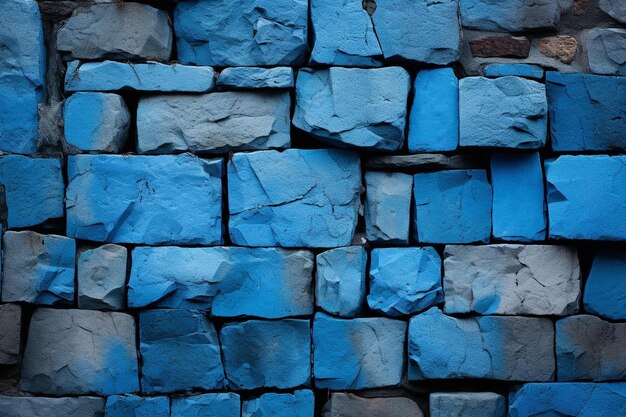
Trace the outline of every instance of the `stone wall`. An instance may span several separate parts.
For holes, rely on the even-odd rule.
[[[535,417],[539,416],[620,417],[626,412],[626,335],[626,4],[621,0],[148,0],[137,3],[118,0],[4,0],[0,12],[0,217],[2,228],[2,276],[0,288],[0,417],[188,417]]]

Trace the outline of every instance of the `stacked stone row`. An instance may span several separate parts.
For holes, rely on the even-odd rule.
[[[604,47],[590,46],[585,52],[593,74],[559,72],[507,61],[482,68],[482,77],[454,64],[462,58],[466,29],[515,33],[557,27],[561,12],[558,0],[516,1],[518,7],[492,1],[327,1],[183,0],[162,9],[136,2],[83,4],[54,31],[47,58],[63,58],[63,85],[52,85],[57,70],[47,69],[40,9],[33,0],[11,0],[0,16],[0,65],[0,182],[4,197],[0,307],[0,371],[17,381],[10,395],[0,395],[0,416],[150,416],[289,417],[342,416],[523,417],[557,414],[581,417],[626,415],[626,283],[626,79],[619,51],[626,49],[625,29],[594,28]],[[626,12],[619,2],[603,0],[597,5],[620,22]],[[57,116],[63,132],[61,143],[49,143],[54,130],[46,121]],[[52,88],[64,90],[63,106],[55,106]]]

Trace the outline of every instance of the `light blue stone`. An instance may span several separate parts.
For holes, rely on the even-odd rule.
[[[65,76],[65,91],[150,91],[173,92],[209,92],[214,89],[215,81],[213,68],[205,66],[188,66],[176,64],[167,65],[156,62],[138,63],[127,63],[110,61],[81,63],[77,61],[73,61],[68,64]]]
[[[284,88],[292,88],[294,85],[294,70],[290,67],[277,67],[271,68],[249,67],[231,67],[221,71],[217,80],[217,85],[220,86],[235,89]]]
[[[626,150],[626,81],[626,77],[610,77],[588,74],[564,74],[556,72],[548,72],[546,76],[546,87],[549,106],[550,130],[553,150],[558,152],[596,150]]]
[[[357,215],[360,204],[361,175],[359,155],[347,151],[327,149],[310,150],[288,149],[283,152],[267,151],[235,154],[228,164],[228,197],[230,218],[229,223],[230,238],[235,245],[254,246],[311,247],[335,247],[348,245],[352,242],[357,222]]]
[[[239,394],[230,393],[212,393],[182,397],[178,397],[172,398],[171,417],[240,417],[241,413],[241,408]]]
[[[401,316],[417,313],[430,307],[443,302],[441,267],[442,263],[439,255],[435,249],[430,247],[422,248],[377,248],[372,250],[370,272],[370,288],[367,300],[370,308],[390,316]]]
[[[34,226],[51,219],[63,217],[64,183],[61,167],[61,161],[57,159],[31,158],[19,155],[2,155],[0,159],[0,185],[4,186],[4,194],[8,211],[7,224],[8,228],[18,228]]]
[[[616,28],[594,28],[589,30],[585,34],[585,50],[589,67],[592,72],[597,74],[612,75],[626,75],[626,55],[624,51],[626,50],[626,29]]]
[[[626,211],[626,156],[590,155],[571,156],[566,155],[545,162],[547,198],[550,238],[557,239],[620,240],[626,240],[626,223],[624,215]]]
[[[212,65],[220,67],[231,66],[255,66],[304,65],[307,51],[308,11],[308,2],[303,0],[185,0],[177,2],[174,11],[174,23],[179,61],[185,64]]]
[[[336,319],[324,313],[317,313],[313,325],[314,363],[315,384],[317,388],[336,390],[355,390],[399,385],[402,379],[405,362],[404,355],[407,322],[385,318],[376,318]]]
[[[2,5],[2,13],[0,13],[0,79],[0,151],[29,154],[37,152],[38,138],[38,106],[44,96],[46,58],[41,19],[38,2],[34,0],[5,0]]]
[[[590,272],[585,285],[583,302],[585,310],[592,313],[608,319],[617,320],[626,320],[626,250],[618,248],[600,248],[594,257]]]
[[[515,76],[539,80],[543,79],[544,73],[544,69],[537,65],[516,63],[512,64],[498,63],[487,64],[483,70],[483,74],[487,77]]]
[[[559,22],[561,13],[560,5],[558,0],[543,0],[539,1],[531,0],[511,0],[504,2],[497,0],[460,0],[460,12],[463,27],[478,30],[502,32],[523,32],[529,30],[555,28]]]
[[[409,244],[409,232],[411,201],[411,195],[413,180],[411,175],[396,172],[392,173],[369,171],[365,173],[366,192],[365,211],[366,237],[368,241],[392,244]]]
[[[225,378],[217,333],[212,323],[199,312],[191,310],[150,310],[141,312],[139,316],[140,332],[140,350],[143,361],[141,371],[142,391],[148,393],[163,393],[196,389],[210,390],[224,388]]]
[[[142,397],[135,395],[116,395],[110,396],[106,399],[105,413],[104,417],[170,417],[170,402],[169,398],[164,396],[150,397]]]
[[[333,249],[320,253],[316,258],[317,265],[315,299],[318,306],[328,313],[346,317],[356,316],[362,308],[366,293],[366,277],[367,251],[360,245]]]
[[[497,154],[491,154],[491,178],[493,189],[493,208],[492,212],[493,232],[494,237],[502,240],[527,242],[544,240],[546,233],[546,221],[544,190],[544,183],[541,160],[539,153]]]
[[[409,152],[453,151],[458,147],[459,141],[459,82],[452,68],[441,68],[437,69],[426,69],[419,71],[414,83],[414,99],[411,109],[409,123],[408,146]]]
[[[314,417],[315,399],[312,390],[296,390],[293,394],[285,393],[286,394],[270,393],[264,394],[257,398],[243,402],[242,417]]]
[[[400,67],[368,69],[332,67],[324,70],[303,69],[299,71],[296,83],[296,106],[292,121],[294,126],[321,140],[339,147],[352,147],[390,151],[399,150],[403,148],[407,106],[407,100],[410,88],[410,77],[407,71]]]
[[[429,397],[430,417],[505,417],[507,412],[506,399],[504,396],[490,392],[440,392],[438,393],[431,393]]]
[[[284,319],[276,321],[268,321],[252,320],[239,323],[228,323],[221,329],[220,338],[224,361],[224,366],[231,389],[240,390],[247,390],[259,388],[271,388],[286,389],[309,385],[311,370],[311,345],[310,324],[309,320]]]
[[[67,223],[67,236],[101,242],[159,244],[218,244],[222,242],[221,212],[222,208],[222,159],[206,160],[185,154],[181,155],[147,156],[108,155],[77,155],[69,157],[68,168],[69,183],[66,195]]]
[[[451,170],[431,173],[415,174],[414,179],[414,190],[415,215],[414,224],[417,230],[417,241],[424,243],[457,243],[488,242],[491,234],[491,222],[492,190],[484,170]]]
[[[149,307],[188,308],[210,311],[213,316],[231,317],[242,316],[253,316],[267,318],[279,318],[289,316],[302,316],[312,314],[314,306],[312,288],[313,253],[301,250],[291,251],[274,248],[251,248],[229,247],[200,248],[162,247],[138,247],[132,250],[132,264],[128,289],[128,306],[135,308]]]

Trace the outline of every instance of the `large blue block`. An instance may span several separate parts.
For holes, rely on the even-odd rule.
[[[492,154],[491,159],[491,178],[493,190],[493,207],[492,211],[493,237],[509,241],[537,241],[545,239],[547,222],[545,210],[544,183],[541,160],[539,153],[499,154]]]
[[[585,74],[564,74],[556,72],[548,72],[546,76],[546,85],[549,108],[550,130],[553,150],[560,152],[594,150],[626,150],[626,81],[626,77],[614,77]]]
[[[538,65],[514,63],[516,64],[494,63],[492,64],[488,64],[483,70],[483,74],[487,77],[515,76],[539,80],[543,79],[544,73],[544,69]]]
[[[186,0],[177,2],[174,11],[174,22],[179,61],[186,64],[212,65],[221,67],[228,66],[256,66],[299,65],[304,64],[307,50],[308,10],[308,2],[301,0]]]
[[[460,9],[461,18],[463,27],[480,30],[506,32],[522,32],[535,29],[554,28],[559,23],[561,12],[559,0],[543,0],[539,2],[532,0],[510,0],[506,2],[495,0],[461,0]]]
[[[284,88],[292,88],[294,85],[294,70],[290,67],[277,67],[271,68],[249,67],[231,67],[221,71],[217,80],[217,85],[223,87],[235,89]]]
[[[369,171],[365,173],[366,191],[365,211],[366,237],[369,242],[381,242],[389,244],[409,244],[411,197],[413,179],[411,175],[395,172],[379,172]]]
[[[241,407],[239,395],[230,393],[210,393],[185,397],[178,397],[172,398],[171,417],[240,417],[241,413]]]
[[[313,329],[315,383],[317,388],[336,390],[351,390],[400,385],[405,364],[404,353],[407,322],[385,318],[336,319],[324,313],[318,313],[315,317]]]
[[[585,285],[583,302],[585,310],[602,317],[614,320],[626,320],[626,250],[617,248],[600,248],[594,258],[590,272]]]
[[[209,390],[224,388],[225,377],[217,333],[212,323],[200,313],[192,310],[148,310],[140,313],[140,351],[143,359],[142,370],[142,392],[157,393],[197,389]]]
[[[626,240],[626,223],[624,213],[626,213],[626,156],[591,155],[581,156],[563,156],[545,162],[547,189],[547,200],[550,237],[557,239],[622,240]]]
[[[491,230],[491,220],[492,190],[484,170],[452,170],[431,173],[415,174],[414,179],[414,190],[415,215],[414,224],[417,230],[417,241],[425,243],[458,243],[485,242],[489,241]]]
[[[309,390],[298,390],[291,394],[286,393],[284,394],[270,393],[264,394],[257,398],[243,402],[242,413],[242,417],[314,417],[315,399],[313,392]]]
[[[361,174],[359,156],[347,151],[326,149],[312,150],[289,149],[283,152],[267,151],[235,154],[228,166],[228,197],[230,217],[229,224],[230,237],[234,244],[248,246],[319,247],[333,247],[350,245],[354,235],[360,203]]]
[[[325,70],[316,70],[304,69],[299,71],[296,83],[296,106],[293,118],[293,125],[322,140],[339,147],[355,147],[390,151],[403,149],[408,94],[410,89],[410,78],[408,72],[400,67],[391,67],[376,69],[366,69],[333,67]]]
[[[105,417],[170,417],[170,402],[169,398],[164,396],[150,397],[142,397],[135,395],[116,395],[110,396],[106,399],[105,413]]]
[[[430,247],[422,248],[379,248],[372,250],[370,272],[370,290],[367,299],[370,308],[391,316],[399,316],[417,313],[443,301],[441,269],[442,264],[440,256],[434,248]]]
[[[222,242],[221,212],[222,208],[222,159],[205,160],[186,154],[182,155],[152,156],[101,155],[77,155],[69,157],[68,168],[69,183],[66,196],[67,222],[67,236],[102,242],[160,244],[218,244]]]
[[[410,152],[452,151],[458,147],[459,139],[459,83],[452,68],[442,68],[438,69],[426,69],[419,71],[414,83],[414,99],[411,110],[409,122],[408,147]]]
[[[225,325],[220,332],[220,339],[222,346],[225,371],[231,387],[236,390],[246,390],[260,388],[272,388],[285,389],[309,385],[311,370],[311,345],[310,324],[309,320],[286,319],[277,321],[268,321],[252,320],[240,323],[230,323]]]
[[[64,183],[60,159],[31,158],[18,155],[5,155],[0,157],[0,184],[4,186],[4,194],[8,211],[7,224],[8,228],[17,228],[34,226],[54,218],[63,217]]]

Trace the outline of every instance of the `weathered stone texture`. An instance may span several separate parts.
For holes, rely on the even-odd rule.
[[[21,341],[22,311],[21,306],[14,304],[0,304],[0,365],[13,365],[18,363],[20,353]]]
[[[292,394],[287,393],[283,394],[270,393],[264,394],[257,398],[243,402],[242,409],[242,417],[267,417],[271,416],[278,417],[314,417],[315,400],[313,392],[309,390],[297,390]]]
[[[622,23],[626,24],[626,4],[621,0],[599,0],[599,5],[600,9],[615,19]]]
[[[587,56],[587,61],[592,72],[597,74],[612,75],[626,75],[626,53],[624,52],[626,48],[626,29],[610,28],[599,28],[589,30],[585,36],[585,48]]]
[[[148,397],[142,397],[135,395],[116,395],[107,397],[105,408],[105,417],[170,417],[170,399],[164,396]]]
[[[112,310],[122,310],[125,306],[126,291],[127,249],[121,245],[108,244],[96,248],[83,251],[77,259],[77,274],[78,306],[83,309]]]
[[[217,85],[223,87],[235,89],[274,89],[293,88],[295,83],[294,70],[290,67],[259,68],[257,67],[231,67],[221,71],[217,80]]]
[[[541,80],[544,75],[544,70],[541,66],[532,64],[521,64],[515,63],[511,64],[499,63],[487,64],[483,69],[484,76],[491,77],[512,76],[516,76],[528,78],[536,80]]]
[[[74,417],[102,417],[104,412],[104,407],[105,399],[97,397],[63,397],[59,398],[37,397],[14,397],[1,395],[0,398],[0,407],[3,417],[49,417],[53,416]]]
[[[316,304],[325,311],[331,314],[348,317],[356,316],[360,311],[364,303],[366,290],[366,274],[367,252],[363,247],[357,246],[337,248],[323,252],[316,256],[317,266],[315,284],[315,296]]]
[[[192,416],[205,417],[241,417],[241,408],[239,394],[230,393],[211,393],[196,395],[185,397],[172,397],[171,417],[187,417]]]
[[[429,400],[431,417],[505,417],[507,410],[505,397],[496,393],[486,392],[471,392],[445,393],[431,393]]]
[[[460,14],[463,27],[480,30],[508,32],[520,32],[537,29],[555,28],[560,20],[561,9],[558,0],[511,0],[505,3],[498,0],[461,0]]]
[[[584,296],[584,307],[586,311],[605,318],[613,320],[626,320],[626,251],[622,248],[600,248],[594,257],[590,272],[585,283]]]
[[[332,393],[329,400],[324,407],[322,414],[323,417],[384,417],[389,415],[390,410],[393,410],[394,417],[423,417],[423,414],[416,402],[408,398],[402,397],[366,398],[349,393]]]
[[[471,52],[474,57],[485,58],[496,57],[523,58],[527,58],[529,54],[531,45],[529,38],[522,36],[485,36],[472,39],[469,42]]]
[[[371,242],[393,244],[409,244],[409,232],[411,201],[411,192],[413,184],[413,179],[411,175],[400,173],[392,173],[368,171],[365,175],[366,194],[365,207],[366,238]]]
[[[554,36],[542,38],[539,41],[539,49],[542,54],[550,58],[554,58],[563,63],[568,64],[572,63],[578,51],[578,43],[575,37],[567,35],[557,35],[559,36]]]

